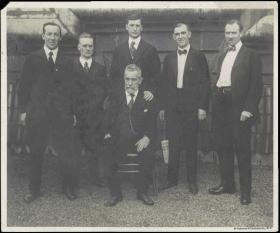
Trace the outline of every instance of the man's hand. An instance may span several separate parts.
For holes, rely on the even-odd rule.
[[[207,115],[206,111],[202,109],[198,109],[198,119],[201,120],[205,120]]]
[[[153,98],[154,97],[152,93],[149,91],[144,91],[144,98],[145,100],[150,102]]]
[[[137,152],[140,152],[148,146],[150,142],[150,139],[146,136],[145,136],[139,140],[135,145],[137,146]]]
[[[160,110],[159,114],[159,118],[162,122],[164,119],[164,110]]]
[[[27,116],[26,111],[25,113],[21,113],[20,116],[19,122],[20,120],[19,124],[22,125],[26,125],[26,114]]]
[[[250,112],[247,111],[243,111],[241,112],[240,121],[244,122],[245,121],[253,116]]]

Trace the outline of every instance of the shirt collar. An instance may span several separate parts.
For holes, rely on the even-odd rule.
[[[177,51],[180,50],[187,50],[187,55],[190,49],[190,45],[189,43],[186,47],[182,48],[180,48],[178,47]],[[177,53],[178,55],[178,52]]]
[[[44,46],[44,50],[48,60],[49,56],[49,52],[53,52],[53,57],[52,55],[54,62],[55,62],[57,55],[58,51],[58,47],[52,50],[50,49],[45,45]]]
[[[81,64],[84,68],[85,61],[86,62],[88,63],[88,66],[90,69],[92,61],[92,57],[91,57],[88,59],[87,59],[83,57],[81,55],[79,59]]]
[[[129,37],[128,43],[130,47],[131,42],[134,41],[135,43],[134,47],[137,49],[139,45],[141,38],[141,36],[137,37],[136,39]]]
[[[131,95],[126,91],[124,92],[126,92],[126,96],[127,100],[130,100]],[[134,100],[135,100],[138,94],[139,90],[137,90],[134,94]]]

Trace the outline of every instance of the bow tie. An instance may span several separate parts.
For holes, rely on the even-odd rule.
[[[187,54],[187,50],[185,49],[183,50],[178,50],[178,54],[180,55],[185,54]]]
[[[234,45],[230,46],[227,48],[227,51],[235,51],[236,50],[236,46]]]

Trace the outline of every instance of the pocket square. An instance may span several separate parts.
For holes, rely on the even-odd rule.
[[[144,109],[144,112],[148,112],[148,109]]]

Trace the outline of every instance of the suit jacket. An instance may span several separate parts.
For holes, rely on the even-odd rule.
[[[123,78],[125,67],[129,64],[133,63],[137,65],[141,68],[142,72],[143,81],[142,85],[144,90],[149,90],[153,92],[158,91],[158,84],[160,75],[161,67],[160,61],[158,56],[157,51],[154,46],[153,46],[141,39],[136,52],[134,59],[132,59],[130,53],[129,49],[128,40],[127,40],[122,44],[116,48],[113,55],[110,73],[110,77],[113,83],[118,85],[119,82],[123,83]],[[152,94],[157,94],[156,92]]]
[[[73,78],[71,69],[72,65],[71,61],[65,57],[64,57],[59,48],[55,64],[55,68],[53,72],[51,70],[44,50],[43,48],[38,51],[32,53],[26,58],[21,75],[21,78],[18,91],[18,100],[21,113],[22,112],[27,112],[27,118],[34,122],[44,118],[48,113],[57,118],[63,116],[70,116],[73,124]]]
[[[131,110],[131,124],[136,133],[134,139],[139,140],[145,135],[150,139],[150,145],[154,144],[155,133],[156,121],[157,113],[156,115],[155,99],[149,102],[144,100],[143,90],[139,89],[139,91]],[[105,131],[111,135],[111,140],[115,146],[123,142],[123,138],[120,138],[120,121],[124,120],[119,117],[124,113],[120,111],[125,111],[125,113],[129,113],[129,109],[127,105],[126,97],[124,89],[117,94],[110,96],[110,104],[107,109],[106,113],[107,113],[106,125],[107,131]]]
[[[83,136],[85,144],[90,147],[96,148],[96,143],[100,144],[103,139],[104,135],[103,121],[104,113],[103,105],[104,101],[107,96],[109,87],[104,66],[94,61],[93,60],[90,69],[88,73],[85,72],[78,58],[76,58],[73,63],[74,75],[75,92],[74,111],[76,116],[77,122],[76,129],[79,129]]]
[[[232,99],[234,107],[236,108],[239,115],[236,117],[240,117],[240,111],[247,111],[252,113],[256,120],[259,116],[258,105],[262,95],[263,81],[262,83],[261,69],[262,71],[261,61],[258,55],[252,50],[242,45],[238,54],[236,58],[232,69],[231,78]],[[220,75],[222,63],[226,54],[227,53],[222,53],[219,58],[217,62],[217,72],[213,83],[215,88],[217,82]]]
[[[182,104],[181,105],[187,113],[197,114],[199,108],[207,111],[209,106],[210,82],[208,65],[204,54],[192,48],[190,48],[185,65],[184,73],[183,78],[183,87],[180,91],[184,94],[181,100]],[[161,108],[165,110],[169,113],[175,111],[176,105],[174,101],[178,100],[177,99],[177,94],[178,90],[177,85],[177,72],[178,74],[177,50],[166,56],[164,61],[162,77],[161,94]]]

